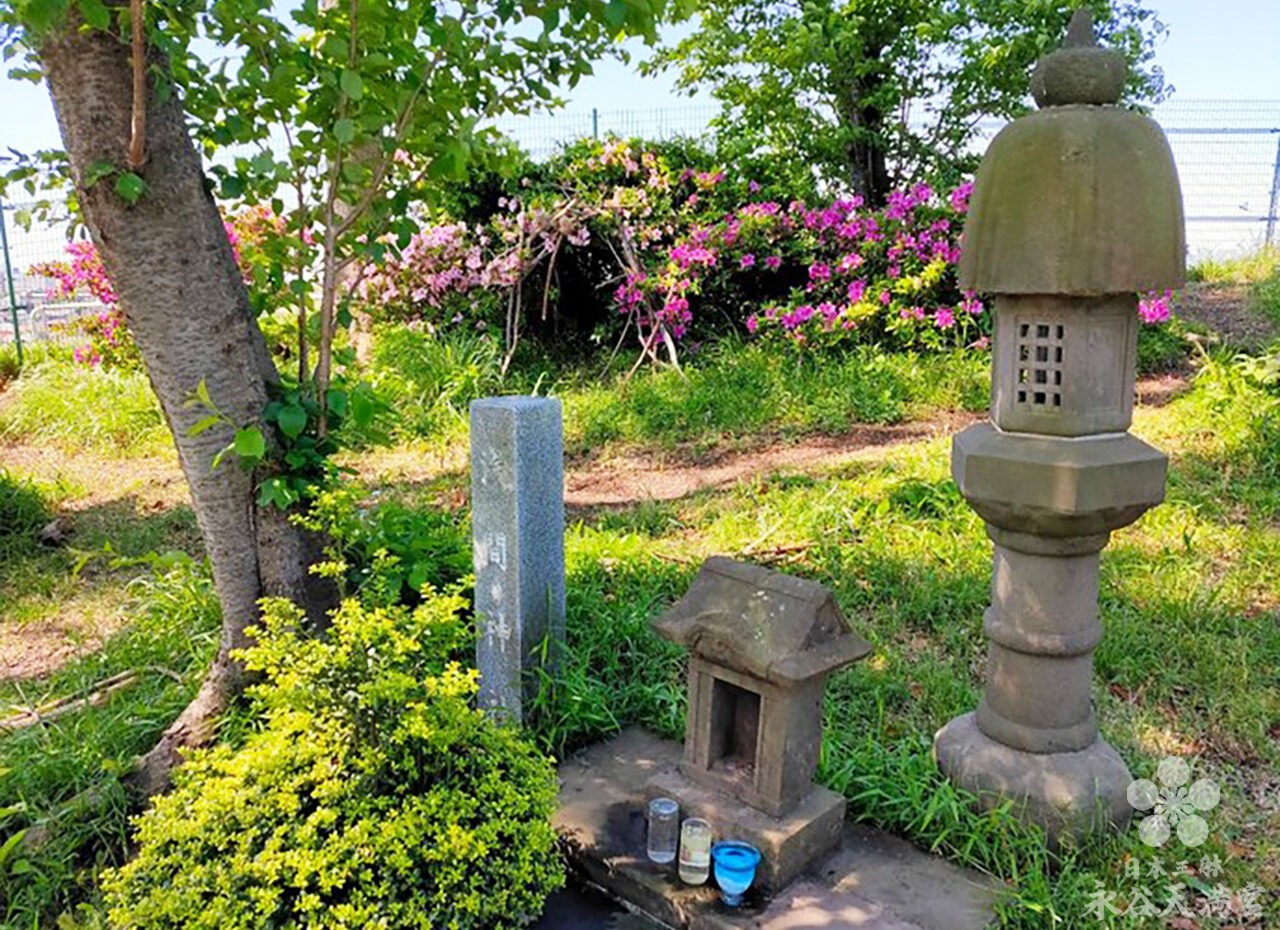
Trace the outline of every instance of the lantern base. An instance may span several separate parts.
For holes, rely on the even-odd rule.
[[[989,810],[1009,800],[1015,800],[1015,815],[1024,822],[1044,827],[1054,845],[1126,826],[1133,812],[1125,795],[1133,778],[1119,754],[1101,738],[1080,751],[1038,754],[1015,749],[989,738],[978,727],[975,714],[969,713],[951,720],[935,735],[934,754],[940,769],[954,785],[977,795],[982,809]]]

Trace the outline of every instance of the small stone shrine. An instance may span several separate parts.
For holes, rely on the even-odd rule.
[[[984,520],[994,547],[992,601],[982,621],[990,645],[985,693],[976,711],[950,721],[934,739],[938,765],[952,781],[993,805],[1013,799],[1022,818],[1044,826],[1054,840],[1124,824],[1132,811],[1124,798],[1131,777],[1119,754],[1100,738],[1091,699],[1092,655],[1103,634],[1098,608],[1100,554],[1112,533],[1164,499],[1166,456],[1127,432],[1133,409],[1139,293],[1180,287],[1184,277],[1184,230],[1179,184],[1167,140],[1154,120],[1117,106],[1127,76],[1123,56],[1095,45],[1090,13],[1077,10],[1064,47],[1041,60],[1031,79],[1040,110],[1011,123],[992,141],[976,177],[958,273],[961,287],[994,295],[995,331],[990,422],[973,425],[954,438],[951,472],[963,496]]]
[[[735,835],[758,846],[764,855],[763,884],[768,888],[784,884],[814,859],[836,846],[846,807],[844,798],[812,782],[822,742],[822,701],[827,674],[869,655],[871,645],[851,632],[830,591],[822,585],[725,558],[708,559],[687,594],[654,624],[657,633],[690,649],[687,725],[683,761],[676,772],[663,773],[650,781],[650,794],[674,797],[688,811],[737,830]]]
[[[684,746],[633,727],[561,764],[560,808],[555,820],[579,876],[667,926],[681,930],[794,930],[801,927],[862,928],[869,930],[978,930],[992,923],[999,884],[870,827],[845,823],[845,798],[813,782],[822,742],[823,691],[829,674],[868,655],[872,646],[852,632],[829,590],[819,584],[725,558],[706,561],[686,595],[655,622],[655,631],[689,649],[687,728]],[[744,840],[763,855],[742,907],[725,908],[713,880],[701,885],[683,885],[674,865],[657,865],[646,857],[646,800],[660,796],[677,800],[681,817],[707,819],[717,839]]]

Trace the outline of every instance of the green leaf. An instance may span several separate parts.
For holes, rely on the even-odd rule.
[[[625,24],[627,17],[627,5],[625,0],[609,0],[604,11],[604,18],[607,24],[613,29],[621,29]]]
[[[222,417],[216,413],[203,418],[191,426],[186,431],[186,435],[189,437],[197,436],[218,424],[222,421]]]
[[[64,19],[69,5],[68,0],[29,0],[22,11],[24,22],[37,36],[50,30]]]
[[[465,143],[456,139],[447,142],[443,150],[433,160],[430,166],[431,175],[442,179],[458,181],[465,180],[466,176],[466,166],[469,155],[469,150]]]
[[[342,144],[349,144],[355,139],[355,123],[349,118],[338,119],[334,126],[334,135],[338,142]]]
[[[327,402],[329,410],[340,416],[345,416],[348,408],[348,401],[349,397],[346,391],[334,388],[327,391]]]
[[[110,24],[110,13],[106,6],[99,0],[77,0],[82,15],[87,25],[98,30],[106,30]]]
[[[115,186],[116,193],[127,203],[131,205],[136,204],[147,191],[147,185],[141,177],[132,172],[125,172],[118,177]]]
[[[85,173],[83,179],[83,184],[86,190],[91,188],[100,181],[114,173],[117,169],[115,165],[107,161],[99,161],[92,164]]]
[[[277,422],[281,432],[291,439],[296,438],[303,432],[306,427],[308,418],[305,410],[300,404],[292,403],[283,407],[279,412]]]
[[[376,412],[376,404],[365,390],[355,390],[350,397],[350,404],[352,421],[358,426],[363,426],[371,422]]]
[[[4,865],[6,861],[22,841],[27,832],[27,827],[16,831],[7,838],[3,845],[0,845],[0,868]]]
[[[198,383],[191,396],[188,397],[184,403],[184,407],[189,407],[202,406],[209,409],[216,410],[211,399],[205,379],[201,379]]]
[[[243,195],[246,188],[246,184],[243,178],[237,175],[228,175],[222,179],[220,187],[222,198],[230,200],[237,199]]]
[[[430,578],[433,567],[432,563],[424,561],[420,561],[415,563],[409,573],[407,580],[408,585],[415,590],[420,591]]]
[[[236,432],[233,442],[234,450],[244,464],[255,465],[265,456],[266,446],[264,437],[260,429],[255,426],[241,428]]]
[[[359,74],[349,69],[344,69],[341,73],[339,79],[339,85],[341,90],[347,97],[354,101],[359,101],[363,95],[363,82]]]

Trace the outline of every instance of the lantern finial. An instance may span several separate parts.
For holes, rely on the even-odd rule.
[[[1127,76],[1127,63],[1119,52],[1099,46],[1095,40],[1093,15],[1087,8],[1078,8],[1072,16],[1063,47],[1045,56],[1037,65],[1031,80],[1031,91],[1040,108],[1073,105],[1114,105],[1119,102]]]

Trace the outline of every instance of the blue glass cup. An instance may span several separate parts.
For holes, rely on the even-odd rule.
[[[741,905],[744,893],[749,889],[754,879],[756,870],[761,858],[759,850],[750,844],[740,841],[730,840],[717,843],[712,847],[712,857],[715,879],[721,890],[724,903],[733,908]]]

